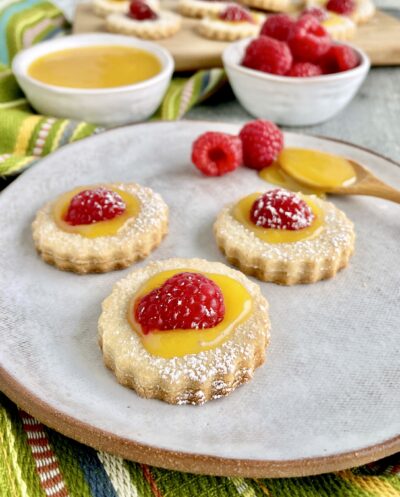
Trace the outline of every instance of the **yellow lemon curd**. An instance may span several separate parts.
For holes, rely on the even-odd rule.
[[[251,220],[250,214],[253,203],[263,194],[260,193],[254,193],[240,200],[233,208],[233,214],[234,218],[255,234],[259,238],[265,242],[273,244],[282,243],[290,243],[312,238],[319,234],[324,224],[324,212],[314,203],[310,197],[303,195],[300,197],[305,201],[312,211],[314,215],[314,220],[310,226],[297,230],[287,230],[261,227],[254,224]]]
[[[323,192],[320,189],[308,187],[300,183],[288,175],[281,167],[276,160],[273,164],[260,170],[259,175],[262,179],[269,183],[277,185],[289,190],[296,192],[301,192],[305,194],[314,194],[323,197],[325,196]]]
[[[55,203],[52,209],[53,218],[58,227],[64,231],[77,234],[89,238],[94,238],[115,235],[118,231],[128,219],[136,217],[140,211],[140,200],[135,196],[119,189],[104,187],[119,194],[125,204],[125,211],[121,214],[110,220],[99,221],[93,224],[77,225],[72,225],[66,222],[65,219],[72,198],[79,193],[85,190],[90,190],[100,187],[98,186],[77,187],[77,188],[60,196]]]
[[[238,281],[225,275],[195,271],[191,269],[180,268],[180,269],[163,271],[148,279],[134,296],[128,308],[128,320],[132,328],[139,336],[145,349],[151,354],[162,357],[167,359],[197,353],[215,348],[225,342],[231,335],[237,326],[247,319],[252,309],[252,298],[246,288]],[[202,274],[216,283],[223,294],[225,307],[225,315],[223,320],[215,327],[203,329],[192,329],[154,330],[145,335],[142,331],[140,324],[135,321],[135,304],[141,298],[162,285],[168,279],[181,272],[193,272]]]
[[[356,174],[351,164],[351,162],[341,157],[313,150],[293,148],[287,148],[282,151],[277,160],[272,165],[265,168],[259,172],[259,176],[267,182],[281,186],[289,190],[306,194],[314,194],[325,198],[324,192],[328,192],[335,187],[350,184],[356,180]]]
[[[323,191],[328,191],[337,187],[347,186],[356,180],[356,173],[350,161],[342,157],[315,150],[311,150],[296,148],[286,148],[279,154],[278,161],[280,166],[287,175],[299,182],[309,187],[319,189]]]
[[[49,53],[33,61],[28,69],[28,74],[33,78],[43,83],[64,87],[86,89],[95,89],[108,88],[129,85],[149,79],[159,73],[161,69],[161,64],[158,58],[148,51],[122,45],[120,46],[89,46],[62,50]]]

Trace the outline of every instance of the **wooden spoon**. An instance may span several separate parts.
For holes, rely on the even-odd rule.
[[[356,173],[356,178],[354,182],[347,186],[335,187],[328,190],[328,193],[340,195],[363,195],[379,197],[395,202],[400,203],[400,190],[393,188],[380,180],[364,167],[354,161],[350,161]]]

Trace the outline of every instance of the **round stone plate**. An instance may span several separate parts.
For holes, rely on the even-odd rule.
[[[400,289],[400,206],[385,200],[363,197],[332,199],[354,221],[357,234],[356,250],[349,266],[331,280],[309,285],[290,287],[259,283],[270,304],[272,329],[266,364],[257,371],[253,380],[228,397],[199,406],[174,406],[155,400],[146,400],[117,383],[112,373],[104,367],[97,341],[97,324],[103,299],[111,292],[113,284],[132,269],[105,274],[83,276],[62,272],[48,265],[37,256],[32,242],[30,225],[39,206],[74,186],[101,182],[136,181],[159,192],[170,206],[170,233],[149,260],[177,257],[200,257],[224,262],[213,238],[212,224],[223,205],[250,193],[269,188],[254,171],[243,168],[221,178],[205,178],[190,163],[191,144],[196,137],[207,130],[238,132],[239,125],[183,121],[175,123],[154,123],[119,128],[62,148],[27,171],[0,194],[0,388],[15,402],[49,426],[84,443],[139,462],[192,472],[259,477],[315,474],[361,464],[400,450],[400,369],[399,365]],[[343,155],[360,162],[394,187],[400,188],[400,169],[391,161],[355,146],[326,139],[286,133],[286,145],[313,148]]]

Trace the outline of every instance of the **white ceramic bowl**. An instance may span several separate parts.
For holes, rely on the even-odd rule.
[[[170,82],[174,67],[173,59],[169,52],[155,43],[144,41],[131,37],[109,34],[85,34],[70,36],[40,43],[22,51],[14,58],[12,68],[18,82],[32,105],[40,114],[86,121],[107,127],[145,120],[152,115],[160,104]],[[130,85],[101,89],[76,89],[45,84],[29,76],[28,69],[31,63],[39,57],[52,52],[70,48],[76,48],[94,45],[122,45],[146,50],[158,58],[162,67],[161,72],[155,76],[142,82]]]
[[[312,125],[326,121],[338,113],[349,103],[356,93],[364,80],[369,70],[370,62],[366,54],[358,48],[352,47],[358,54],[360,58],[360,65],[352,70],[334,74],[305,78],[300,78],[280,76],[249,69],[240,65],[247,46],[253,38],[248,38],[231,44],[223,52],[223,62],[232,89],[242,106],[253,116],[270,120],[283,125],[293,126]]]

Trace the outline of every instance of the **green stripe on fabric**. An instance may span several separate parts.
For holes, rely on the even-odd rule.
[[[33,156],[19,156],[14,155],[4,160],[0,160],[0,176],[8,176],[16,174],[21,172],[28,167],[35,163],[38,159]]]
[[[43,156],[49,154],[54,148],[55,143],[57,134],[61,127],[65,124],[66,120],[58,120],[52,124],[45,141],[41,155]]]
[[[31,450],[27,442],[27,439],[19,417],[17,407],[0,394],[4,417],[1,422],[1,433],[9,433],[7,439],[9,450],[7,461],[11,465],[14,460],[17,466],[13,469],[13,476],[16,480],[18,485],[17,488],[19,493],[15,494],[3,494],[8,497],[21,495],[23,497],[31,496],[38,497],[46,497],[42,489],[33,458]],[[8,424],[8,432],[7,431],[7,422]]]
[[[43,38],[48,31],[50,25],[52,27],[66,22],[57,7],[49,2],[43,2],[22,11],[14,15],[7,26],[7,38],[9,57],[10,62],[18,51],[27,46],[29,46]],[[41,23],[45,24],[39,32],[36,32]]]
[[[375,497],[370,492],[366,492],[360,489],[356,486],[349,483],[335,474],[329,474],[320,476],[299,478],[271,479],[259,480],[265,483],[267,487],[271,492],[274,497],[362,497]]]
[[[154,495],[149,484],[143,476],[143,473],[140,464],[128,461],[125,461],[125,464],[130,475],[133,483],[137,489],[138,493],[138,496],[143,497],[154,497]]]
[[[232,481],[228,478],[209,476],[200,476],[173,471],[164,470],[159,468],[152,467],[151,472],[163,496],[165,497],[174,495],[171,489],[179,489],[179,497],[207,497],[216,496],[237,497],[241,495]]]
[[[21,98],[24,96],[18,85],[16,80],[10,69],[5,66],[0,66],[0,103],[5,103],[13,101]]]
[[[92,135],[98,128],[99,127],[94,124],[85,123],[81,122],[82,123],[77,123],[77,127],[74,132],[73,132],[69,141],[71,143],[73,142]]]
[[[31,114],[23,110],[10,109],[6,111],[1,111],[0,128],[0,154],[12,152],[15,146],[19,131],[25,119],[27,119]]]
[[[43,124],[46,122],[47,118],[43,117],[42,117],[35,126],[31,134],[26,151],[27,154],[32,155],[36,145],[37,139],[40,137],[38,136]]]
[[[92,497],[89,486],[86,481],[80,465],[76,457],[76,450],[74,442],[52,430],[47,430],[47,433],[50,444],[58,459],[60,470],[62,474],[69,492],[70,497]]]

